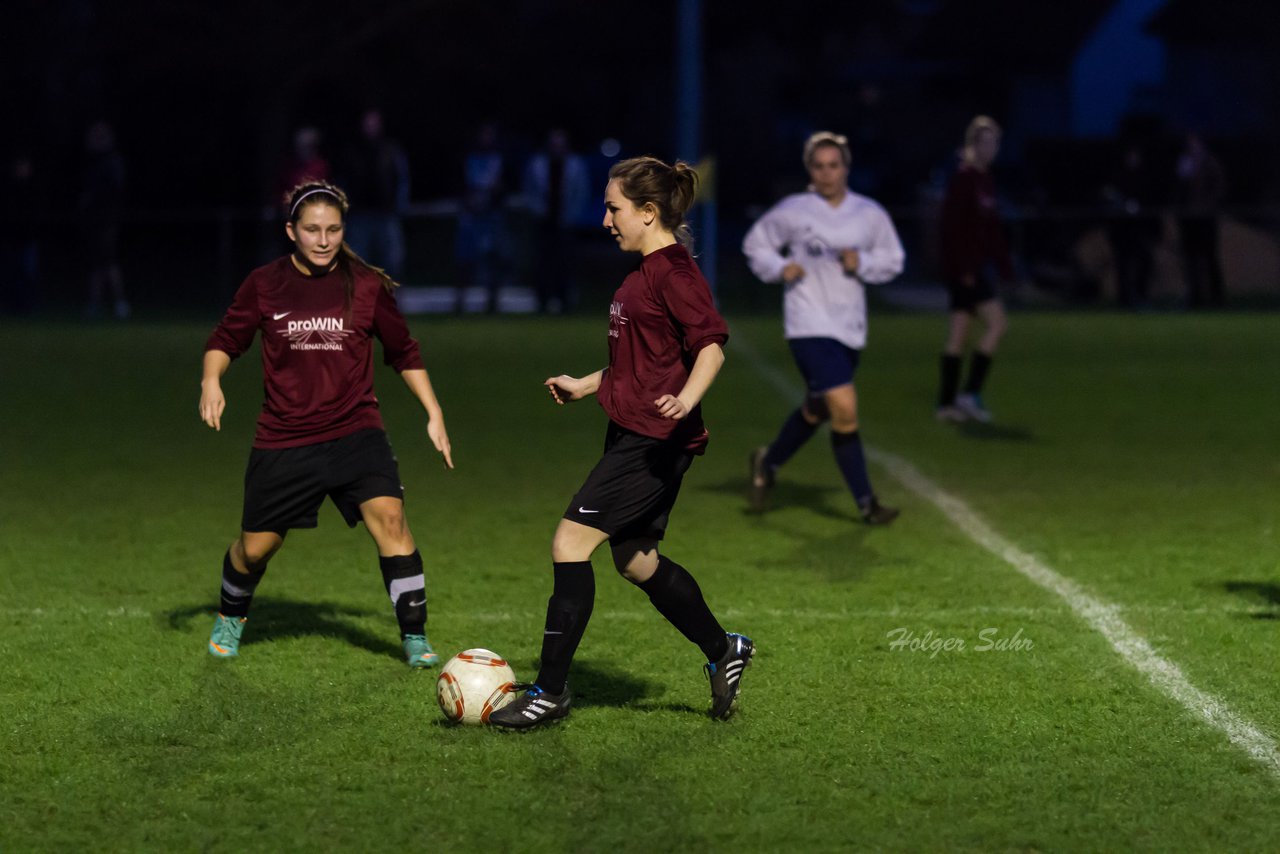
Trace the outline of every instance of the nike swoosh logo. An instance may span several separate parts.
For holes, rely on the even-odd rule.
[[[277,313],[273,313],[273,319],[276,320],[282,319],[292,313],[291,311],[289,312]]]
[[[412,602],[408,603],[410,607],[415,607],[420,606],[425,604],[425,599],[416,602]]]
[[[584,508],[580,506],[578,510],[579,513],[588,514],[592,514],[599,513],[599,510],[589,510]]]
[[[561,635],[564,633],[559,631],[554,631],[544,630],[544,635]]]

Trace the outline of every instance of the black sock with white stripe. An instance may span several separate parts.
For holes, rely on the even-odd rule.
[[[409,634],[424,635],[427,615],[423,562],[419,550],[409,555],[386,557],[378,557],[385,588],[393,605],[402,637]]]
[[[255,591],[265,572],[265,568],[256,573],[241,573],[234,568],[229,551],[224,555],[219,610],[222,615],[230,617],[246,617]]]
[[[696,581],[687,570],[664,555],[659,554],[657,569],[651,577],[638,585],[649,597],[654,607],[688,639],[699,647],[709,662],[716,662],[724,655],[728,643],[725,632],[708,607]]]
[[[554,588],[548,602],[539,673],[535,683],[545,692],[556,695],[563,694],[566,685],[569,668],[593,610],[595,589],[594,574],[590,561],[554,563]]]

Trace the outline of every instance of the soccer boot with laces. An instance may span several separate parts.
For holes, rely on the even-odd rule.
[[[774,484],[774,472],[764,463],[768,450],[768,446],[761,446],[752,451],[749,457],[749,502],[751,511],[755,513],[763,513],[767,507],[768,495]]]
[[[729,648],[719,661],[704,665],[704,669],[709,679],[712,697],[710,716],[714,719],[725,720],[732,716],[736,709],[743,671],[750,665],[755,649],[753,641],[749,638],[737,633],[728,633],[726,637],[729,643]]]
[[[229,617],[219,613],[216,617],[208,645],[208,652],[218,658],[228,658],[238,656],[238,649],[241,637],[247,618],[233,616]]]
[[[488,724],[511,730],[527,730],[552,721],[563,718],[569,714],[572,702],[571,693],[567,685],[559,696],[548,693],[536,685],[526,685],[527,691],[502,708],[490,713]]]
[[[423,669],[433,667],[440,662],[440,657],[433,649],[426,636],[418,634],[407,634],[402,637],[402,646],[407,663],[413,669]]]

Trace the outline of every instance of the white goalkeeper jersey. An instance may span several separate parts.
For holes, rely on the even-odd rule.
[[[859,350],[866,344],[867,318],[864,284],[884,284],[902,272],[905,255],[894,226],[885,210],[873,200],[850,191],[835,208],[813,191],[787,196],[763,215],[746,234],[742,249],[754,274],[768,284],[781,281],[783,268],[794,261],[805,269],[804,276],[784,288],[784,322],[786,338],[825,337]],[[845,274],[838,254],[847,248],[859,251],[859,265],[856,274]]]

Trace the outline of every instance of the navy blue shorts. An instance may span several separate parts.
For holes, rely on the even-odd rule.
[[[272,531],[283,536],[290,528],[316,528],[319,508],[327,496],[332,500],[349,526],[354,527],[362,518],[359,504],[376,497],[404,498],[397,462],[385,431],[371,427],[335,440],[297,447],[278,449],[252,449],[246,470],[242,530],[253,532]]]
[[[860,362],[860,351],[849,347],[834,339],[813,337],[788,339],[788,344],[810,394],[819,394],[852,382]]]

